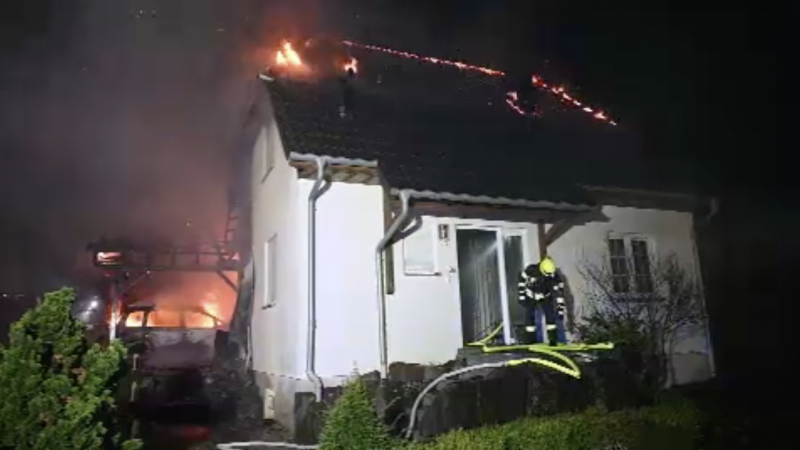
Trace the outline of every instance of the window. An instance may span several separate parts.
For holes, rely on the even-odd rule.
[[[654,290],[651,266],[651,259],[649,242],[645,239],[640,237],[610,238],[608,242],[611,274],[614,293],[624,294],[631,293],[642,294],[651,294]]]
[[[125,324],[126,327],[144,327],[144,315],[145,315],[143,311],[134,311],[129,314],[126,319]]]
[[[145,327],[161,328],[177,328],[182,327],[182,316],[180,311],[157,309],[147,313]]]
[[[436,253],[436,242],[434,232],[435,226],[428,222],[423,222],[422,226],[412,234],[403,240],[403,255],[404,273],[408,275],[433,275],[437,274]]]
[[[259,136],[257,144],[257,151],[264,157],[264,170],[262,178],[262,184],[266,179],[274,167],[275,163],[275,155],[274,146],[271,139],[272,133],[269,133],[265,127]]]
[[[625,249],[625,241],[622,239],[608,239],[611,271],[611,274],[614,293],[628,293],[630,289],[630,274],[628,265],[628,261]]]
[[[648,245],[647,241],[640,239],[633,239],[630,241],[631,247],[631,258],[633,262],[634,272],[634,285],[637,293],[644,293],[649,294],[653,292],[653,282],[650,263],[650,255],[648,249]]]
[[[265,244],[264,259],[264,293],[262,309],[267,309],[276,306],[277,266],[277,235],[273,235]]]

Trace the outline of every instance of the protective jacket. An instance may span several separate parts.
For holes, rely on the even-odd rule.
[[[565,283],[552,262],[546,259],[538,264],[534,264],[527,266],[520,276],[519,285],[519,301],[526,310],[528,319],[533,324],[526,326],[526,331],[535,333],[535,342],[555,344],[567,342],[564,323],[566,312],[566,305],[564,295]],[[545,339],[545,330],[547,335]]]

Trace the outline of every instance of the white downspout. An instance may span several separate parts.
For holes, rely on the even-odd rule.
[[[323,385],[321,377],[315,372],[316,352],[316,330],[317,326],[316,293],[316,202],[324,191],[322,187],[325,181],[325,171],[327,160],[322,157],[315,157],[315,162],[317,167],[316,180],[309,194],[308,201],[308,279],[307,332],[306,375],[313,384],[317,402],[322,401]]]
[[[383,261],[383,254],[390,241],[407,221],[409,214],[409,200],[410,196],[407,191],[400,191],[401,207],[401,212],[394,220],[385,234],[376,247],[376,256],[375,260],[377,283],[378,314],[380,358],[380,371],[381,379],[385,379],[388,374],[388,351],[387,338],[386,309]]]
[[[705,286],[703,277],[698,245],[697,233],[695,228],[696,225],[692,227],[691,233],[693,244],[693,250],[698,280],[701,288],[701,295],[702,307],[706,317],[706,322],[703,327],[706,340],[708,347],[708,359],[711,378],[716,377],[716,368],[715,351],[711,335],[710,324],[710,316],[708,312],[708,308],[706,299]],[[719,206],[717,199],[711,199],[710,204],[710,212],[705,216],[701,222],[704,225],[708,224],[718,211]]]

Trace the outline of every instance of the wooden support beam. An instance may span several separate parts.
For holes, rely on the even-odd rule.
[[[545,225],[544,221],[537,221],[538,240],[539,254],[540,260],[544,259],[547,255],[547,251],[548,243],[546,237],[546,232]]]
[[[486,205],[464,204],[414,200],[414,210],[420,215],[427,215],[439,217],[474,218],[489,220],[499,220],[526,224],[531,223],[536,223],[541,220],[545,223],[551,223],[576,214],[572,212],[549,210],[534,210]],[[395,206],[399,205],[399,200],[391,199]]]
[[[376,168],[372,167],[337,165],[331,165],[326,168],[326,175],[328,179],[333,182],[338,182],[359,184],[374,185],[380,184]],[[298,177],[304,179],[312,179],[316,177],[316,167],[313,163],[303,162],[292,162],[291,165],[298,170]]]
[[[551,245],[575,226],[579,226],[591,222],[606,222],[610,219],[604,215],[599,208],[597,211],[569,216],[555,221],[551,227],[546,231],[545,236],[546,246]]]
[[[549,230],[546,231],[544,239],[547,246],[551,245],[559,238],[572,228],[575,221],[571,219],[562,219],[551,226]]]

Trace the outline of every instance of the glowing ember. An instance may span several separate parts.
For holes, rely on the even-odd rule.
[[[122,258],[122,254],[119,252],[97,252],[96,257],[96,262],[101,265],[109,265],[118,264]]]
[[[182,326],[182,315],[180,311],[160,310],[156,310],[149,313],[147,319],[147,327],[154,327],[165,328],[169,327],[178,328]]]
[[[186,328],[226,329],[232,316],[235,303],[235,292],[217,274],[185,273],[154,273],[148,281],[138,285],[128,293],[124,301],[134,308],[125,319],[125,327]],[[147,307],[148,311],[136,310],[136,306]],[[235,279],[235,274],[227,273],[228,277]]]
[[[140,327],[145,326],[145,314],[147,321],[146,326],[153,328],[215,328],[223,325],[218,315],[220,309],[218,305],[213,303],[203,303],[203,311],[193,310],[180,311],[182,310],[158,309],[146,313],[143,311],[136,311],[129,314],[125,323],[125,327]]]
[[[440,65],[455,67],[461,70],[477,72],[492,76],[502,77],[507,75],[505,72],[489,68],[469,64],[457,61],[450,61],[437,58],[424,56],[377,46],[356,43],[351,41],[342,41],[344,45],[359,48],[381,52],[409,59],[417,60]],[[591,114],[593,118],[612,125],[618,125],[614,121],[609,118],[604,112],[599,112],[592,108],[584,105],[573,96],[566,92],[565,88],[561,86],[550,86],[539,76],[535,74],[531,76],[531,83],[536,87],[551,93],[564,103],[581,109],[585,112]],[[522,115],[533,115],[537,117],[538,113],[530,113],[523,110],[517,103],[516,92],[508,92],[506,102],[513,110]]]
[[[525,116],[530,116],[539,117],[541,113],[537,110],[531,111],[526,111],[518,105],[519,101],[518,93],[514,91],[507,92],[506,104],[513,110],[519,114]]]
[[[281,49],[277,51],[275,61],[276,65],[281,66],[292,66],[299,67],[304,65],[299,55],[293,48],[290,42],[284,41],[281,47]]]
[[[358,72],[358,63],[357,59],[351,57],[347,63],[346,62],[343,68],[345,72],[351,71],[355,74],[359,73]]]
[[[494,76],[503,76],[506,74],[501,71],[469,64],[463,62],[443,60],[443,59],[422,56],[407,52],[399,51],[381,47],[363,44],[358,44],[351,41],[343,41],[344,45],[382,52],[409,59],[413,59],[443,65],[455,67],[464,70],[479,72]]]

